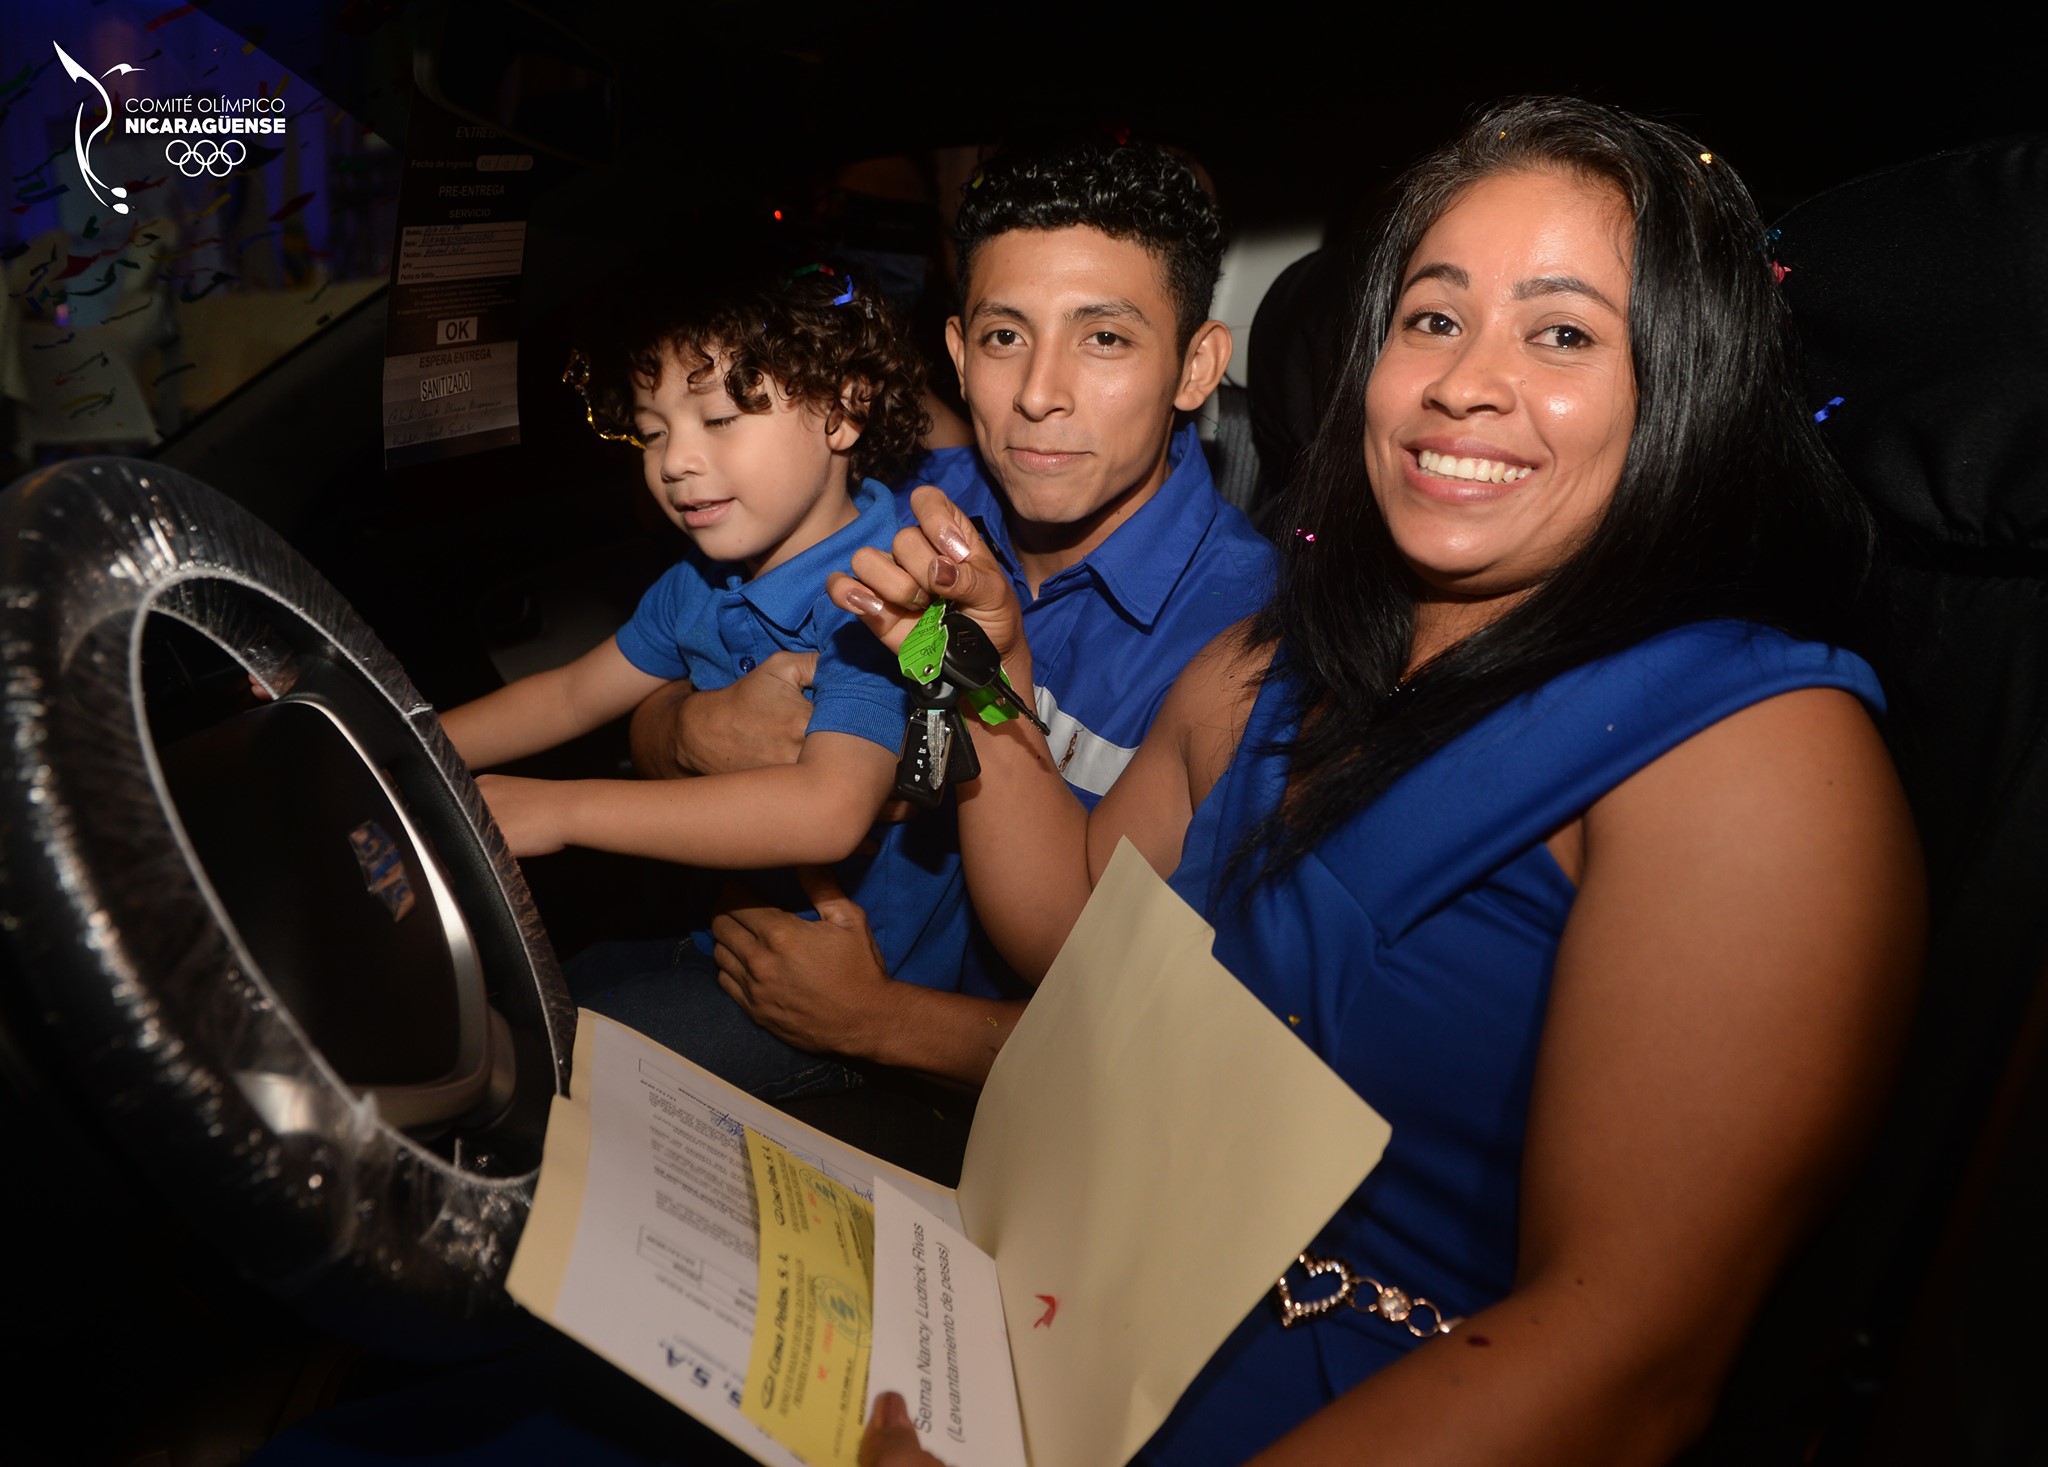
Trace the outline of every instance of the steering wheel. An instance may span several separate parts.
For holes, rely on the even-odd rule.
[[[39,472],[0,496],[0,760],[0,1061],[94,1118],[120,1154],[246,1274],[332,1327],[419,1355],[463,1353],[516,1318],[501,1284],[531,1202],[549,1104],[566,1086],[574,1014],[526,888],[465,768],[404,672],[332,587],[269,529],[203,484],[152,463],[84,460]]]

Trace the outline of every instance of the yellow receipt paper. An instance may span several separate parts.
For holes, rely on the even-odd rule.
[[[874,1217],[872,1204],[749,1127],[746,1138],[760,1220],[758,1303],[742,1407],[743,1415],[812,1467],[855,1467],[861,1433],[872,1329]]]

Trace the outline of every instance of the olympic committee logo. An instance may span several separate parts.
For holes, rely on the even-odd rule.
[[[90,162],[91,146],[111,123],[114,116],[112,100],[100,80],[84,69],[60,46],[53,43],[57,55],[70,79],[87,83],[97,95],[105,116],[89,134],[83,132],[83,121],[89,102],[81,102],[74,120],[74,150],[82,176],[97,202],[107,206],[109,194],[114,200],[125,200],[128,191],[123,187],[107,185],[94,171]],[[108,74],[133,72],[141,69],[125,63],[118,63],[108,69]],[[124,202],[115,202],[110,205],[116,213],[127,215],[130,206]]]
[[[197,178],[203,173],[216,177],[223,177],[247,158],[247,150],[239,140],[231,138],[222,144],[203,137],[192,143],[177,137],[166,145],[165,156],[168,163],[186,177]]]
[[[165,162],[187,178],[223,178],[245,162],[261,163],[275,156],[289,125],[281,86],[257,95],[191,94],[170,97],[124,96],[120,106],[122,136],[168,136],[164,151]],[[83,179],[97,202],[125,215],[127,189],[110,184],[94,170],[90,156],[94,145],[113,123],[117,108],[105,85],[55,42],[51,43],[69,78],[90,86],[104,114],[88,133],[83,122],[93,99],[81,100],[74,121],[74,151]],[[119,62],[100,75],[139,73],[141,67]],[[258,140],[245,144],[243,135]]]

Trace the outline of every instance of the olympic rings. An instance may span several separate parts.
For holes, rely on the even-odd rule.
[[[198,177],[202,172],[222,178],[247,158],[247,150],[239,140],[231,138],[224,143],[217,143],[206,137],[190,143],[182,138],[174,138],[165,148],[166,161],[187,177]],[[175,150],[184,149],[182,156]]]

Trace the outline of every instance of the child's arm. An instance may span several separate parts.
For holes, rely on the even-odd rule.
[[[848,857],[866,836],[894,785],[896,755],[863,737],[822,731],[806,738],[797,763],[689,779],[653,781],[546,781],[487,775],[478,783],[515,856],[546,854],[570,844],[716,868],[761,869],[796,864],[827,864]]]
[[[665,681],[638,669],[622,654],[614,637],[569,664],[521,679],[450,711],[442,717],[443,729],[471,768],[488,767],[551,748],[628,713]]]

